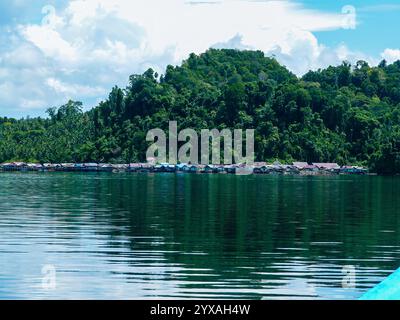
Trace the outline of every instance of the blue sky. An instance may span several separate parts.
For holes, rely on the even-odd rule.
[[[354,50],[360,51],[373,56],[378,56],[385,48],[392,47],[400,47],[400,42],[396,39],[400,25],[400,1],[391,1],[361,0],[350,1],[346,0],[337,0],[333,1],[329,0],[321,1],[304,0],[303,3],[307,6],[322,10],[333,10],[340,11],[343,6],[350,4],[356,8],[357,16],[357,27],[353,30],[336,30],[333,32],[316,32],[315,34],[321,42],[331,46],[335,46],[341,43],[345,43]]]
[[[376,64],[384,58],[391,62],[400,59],[400,45],[397,34],[400,26],[400,1],[350,0],[299,1],[289,0],[270,1],[256,0],[75,0],[1,0],[0,5],[0,116],[22,117],[44,115],[47,108],[60,105],[71,99],[83,101],[85,109],[89,109],[105,98],[113,85],[126,86],[130,74],[142,72],[151,67],[162,73],[167,64],[179,64],[191,52],[200,53],[211,47],[263,50],[267,56],[273,55],[299,76],[309,70],[338,64],[345,60],[353,63],[360,59]]]

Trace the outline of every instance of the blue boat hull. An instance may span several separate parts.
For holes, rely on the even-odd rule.
[[[385,280],[369,291],[360,298],[360,300],[400,300],[400,268],[398,270],[385,279]]]

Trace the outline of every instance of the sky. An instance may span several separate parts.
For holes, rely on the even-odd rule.
[[[390,63],[400,59],[400,42],[397,34],[400,26],[400,0],[274,0],[91,0],[1,0],[0,5],[0,116],[17,117],[44,116],[47,108],[62,105],[70,99],[82,102],[86,111],[105,99],[113,86],[125,87],[131,74],[141,73],[150,67],[162,74],[168,64],[178,65],[192,52],[199,54],[211,47],[218,48],[253,49],[262,50],[266,56],[273,56],[293,72],[300,76],[308,71],[339,64],[345,60],[353,63],[362,59],[375,66],[384,58]]]

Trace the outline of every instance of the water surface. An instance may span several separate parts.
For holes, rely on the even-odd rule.
[[[0,181],[0,299],[236,299],[355,299],[399,267],[400,221],[400,177],[362,177],[344,176],[326,177],[151,174],[1,173]],[[42,272],[48,266],[54,266],[56,273],[56,287],[49,287]],[[342,271],[355,269],[355,282],[350,281]]]

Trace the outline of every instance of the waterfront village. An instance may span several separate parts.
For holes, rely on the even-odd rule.
[[[277,161],[271,164],[263,162],[257,162],[251,165],[240,164],[234,165],[205,165],[183,164],[172,165],[167,163],[156,164],[146,163],[118,164],[80,163],[44,164],[17,162],[6,163],[0,164],[0,171],[43,172],[111,172],[116,173],[120,172],[143,173],[174,173],[235,174],[262,174],[285,175],[329,175],[348,174],[363,175],[368,174],[368,169],[357,166],[340,166],[335,163],[318,163],[294,162],[291,164],[283,164]]]

